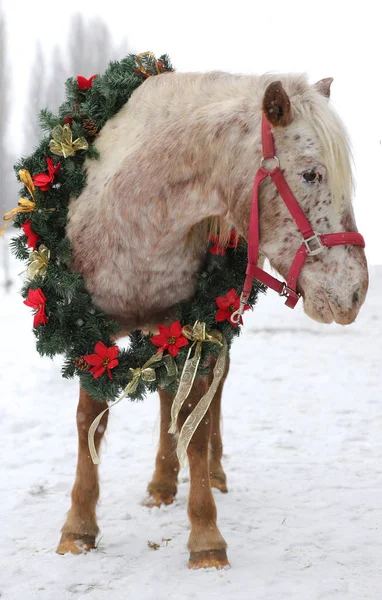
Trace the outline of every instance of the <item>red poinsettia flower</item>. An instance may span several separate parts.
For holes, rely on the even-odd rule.
[[[213,246],[211,246],[210,251],[213,254],[220,255],[222,256],[226,254],[226,248],[236,248],[240,243],[240,237],[236,230],[232,229],[228,243],[225,245],[220,244],[219,239],[219,234],[210,234],[209,240],[213,242]]]
[[[216,313],[216,321],[223,321],[227,320],[232,326],[237,327],[238,323],[233,322],[231,319],[233,313],[239,309],[240,303],[240,296],[236,292],[235,288],[232,288],[226,295],[225,297],[220,297],[216,298],[216,303],[218,307],[218,311]],[[248,310],[250,305],[245,305],[244,310]],[[241,316],[240,318],[240,324],[244,323]]]
[[[97,75],[95,74],[88,79],[82,76],[77,76],[77,80],[79,89],[82,90],[88,89],[92,88],[93,81],[96,77]]]
[[[93,367],[89,371],[93,374],[94,378],[100,377],[106,370],[110,379],[112,379],[111,369],[112,369],[118,365],[118,361],[117,357],[120,349],[115,345],[108,348],[103,342],[99,341],[95,346],[95,354],[85,355],[83,359]]]
[[[36,327],[42,324],[46,324],[48,322],[48,318],[46,315],[45,310],[46,298],[41,289],[41,288],[34,290],[30,289],[28,292],[28,298],[24,302],[25,305],[37,310],[34,316],[33,326]]]
[[[48,168],[48,174],[40,173],[34,176],[33,179],[34,184],[38,187],[43,191],[47,191],[50,189],[51,185],[54,181],[55,176],[60,168],[61,164],[59,161],[55,167],[52,158],[46,157]]]
[[[27,220],[22,226],[24,233],[27,237],[27,245],[28,247],[33,249],[34,251],[36,248],[37,242],[39,241],[39,237],[36,233],[32,231],[31,226],[31,220]]]
[[[178,353],[180,348],[188,344],[188,340],[182,333],[182,327],[179,321],[175,321],[168,327],[158,324],[159,334],[150,338],[150,341],[156,346],[158,346],[158,352],[168,350],[171,355],[175,357]]]

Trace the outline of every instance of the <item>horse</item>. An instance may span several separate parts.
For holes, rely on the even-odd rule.
[[[351,202],[353,185],[351,152],[346,130],[330,104],[331,77],[310,85],[305,74],[269,75],[239,75],[220,72],[200,73],[167,73],[147,79],[133,94],[125,106],[105,124],[95,144],[100,156],[98,161],[86,160],[87,185],[79,197],[70,201],[66,232],[71,244],[73,256],[71,268],[82,275],[95,304],[119,323],[121,336],[136,329],[154,333],[159,323],[171,323],[178,302],[192,298],[197,275],[205,259],[210,225],[217,223],[222,245],[227,241],[227,233],[232,227],[248,241],[253,179],[264,159],[262,152],[262,121],[270,128],[282,174],[315,232],[329,236],[335,231],[350,235],[357,230]],[[226,477],[221,463],[222,443],[219,426],[221,396],[229,365],[208,411],[195,432],[187,450],[190,472],[188,511],[191,528],[188,543],[190,568],[228,566],[227,545],[217,526],[217,513],[211,486],[227,492]],[[363,248],[350,242],[344,245],[324,248],[322,252],[310,252],[298,276],[296,291],[301,296],[307,316],[319,322],[353,323],[366,297],[368,282],[367,264]],[[107,405],[93,400],[84,389],[80,389],[77,419],[79,454],[71,505],[56,552],[77,554],[94,549],[99,530],[96,519],[96,506],[99,494],[98,472],[89,455],[87,435],[90,424]],[[259,252],[284,279],[302,240],[299,229],[269,177],[259,188]],[[160,389],[160,442],[154,474],[148,487],[149,505],[171,504],[176,494],[179,463],[174,451],[174,436],[168,433],[172,395]],[[177,419],[179,430],[210,385],[211,375],[198,375]],[[94,437],[97,451],[107,425],[106,413]]]

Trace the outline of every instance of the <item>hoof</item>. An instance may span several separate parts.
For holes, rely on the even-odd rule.
[[[176,495],[170,492],[161,491],[156,492],[149,492],[149,495],[142,502],[143,505],[150,508],[155,507],[159,507],[163,505],[169,505],[173,503]]]
[[[89,552],[91,550],[95,549],[95,536],[89,535],[84,535],[68,533],[63,533],[56,552],[61,555],[68,553],[77,555]]]
[[[212,550],[195,552],[191,552],[188,565],[190,569],[208,568],[212,568],[221,569],[230,566],[225,548],[218,550]]]
[[[227,485],[226,483],[226,479],[225,475],[211,474],[210,481],[210,486],[219,490],[223,493],[227,493],[228,491]]]

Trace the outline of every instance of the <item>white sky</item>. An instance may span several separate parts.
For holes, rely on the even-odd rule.
[[[120,0],[65,0],[64,4],[43,0],[3,0],[8,26],[8,48],[12,71],[12,101],[14,112],[8,128],[9,137],[17,153],[21,149],[23,112],[28,90],[34,43],[38,38],[48,56],[55,44],[65,46],[71,14],[80,11],[88,17],[101,16],[109,26],[118,44],[126,35],[130,50],[138,52],[150,50],[157,55],[168,52],[177,71],[203,71],[217,69],[242,73],[283,72],[307,72],[312,83],[324,77],[334,76],[331,99],[348,128],[354,149],[357,189],[354,203],[358,227],[366,239],[368,260],[372,263],[382,263],[382,228],[382,138],[381,105],[382,94],[381,73],[381,10],[377,1],[347,2],[338,0],[314,2],[295,0],[264,0],[240,1],[194,0],[188,3],[171,0],[136,2],[124,2]]]

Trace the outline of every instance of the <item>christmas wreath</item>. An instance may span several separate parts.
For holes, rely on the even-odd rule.
[[[12,251],[19,260],[27,261],[26,277],[22,290],[25,304],[34,310],[33,326],[39,354],[52,357],[57,354],[64,354],[62,375],[67,378],[78,375],[84,388],[97,400],[112,400],[123,391],[132,399],[142,399],[146,392],[164,387],[175,394],[179,381],[179,376],[191,347],[196,345],[199,353],[198,372],[205,372],[208,355],[218,356],[223,341],[228,348],[241,327],[230,319],[239,306],[239,298],[247,260],[247,245],[233,231],[227,245],[222,247],[217,236],[212,235],[204,264],[198,276],[195,295],[192,299],[178,304],[177,319],[168,327],[159,324],[159,335],[145,335],[140,331],[131,332],[127,348],[120,348],[111,341],[120,327],[93,304],[82,277],[70,269],[71,253],[70,244],[65,232],[69,200],[80,195],[86,185],[85,158],[97,160],[98,152],[93,142],[108,119],[114,116],[129,99],[134,90],[147,78],[173,69],[166,54],[157,60],[151,53],[131,54],[119,62],[112,62],[102,76],[69,78],[66,84],[66,99],[56,116],[46,109],[40,113],[41,128],[46,133],[33,155],[21,159],[15,167],[18,178],[23,185],[18,206],[4,215],[6,225],[11,222],[24,233],[11,240]],[[253,307],[262,285],[254,286],[246,308]]]

